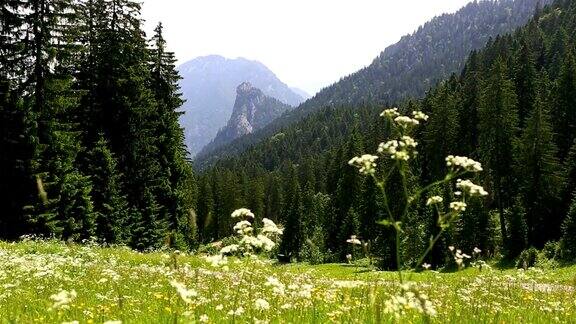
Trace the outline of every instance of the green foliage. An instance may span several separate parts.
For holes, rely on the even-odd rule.
[[[506,251],[508,259],[514,259],[523,251],[527,248],[528,242],[528,229],[526,221],[526,213],[521,199],[516,199],[514,204],[511,208],[507,209],[505,217],[507,220],[509,231],[509,235],[506,242]]]
[[[570,210],[567,215],[562,226],[562,238],[560,242],[561,248],[562,257],[566,260],[572,261],[576,260],[576,194],[575,192],[573,201]]]
[[[516,262],[516,267],[519,268],[528,269],[526,268],[534,267],[538,261],[539,253],[539,252],[536,248],[532,247],[521,252]]]

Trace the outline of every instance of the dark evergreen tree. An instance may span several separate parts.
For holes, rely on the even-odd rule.
[[[279,253],[287,257],[298,259],[300,258],[299,254],[304,242],[302,221],[301,216],[303,211],[301,195],[301,189],[294,169],[291,174],[292,175],[286,195],[286,204],[283,213],[283,218],[285,223],[283,236],[279,248]]]
[[[562,236],[561,243],[562,255],[564,259],[572,261],[576,260],[576,194],[575,192],[571,207],[564,221],[562,228]]]
[[[554,108],[556,125],[558,136],[557,141],[561,154],[561,159],[565,158],[566,154],[570,148],[576,137],[576,62],[570,50],[563,61],[555,91],[556,100],[555,98]]]
[[[523,206],[523,201],[521,198],[517,198],[513,206],[507,210],[506,215],[509,231],[508,242],[506,248],[506,256],[510,259],[517,257],[522,251],[528,247],[528,229],[526,221],[526,213]]]
[[[490,71],[490,76],[486,81],[482,96],[479,112],[479,124],[480,134],[479,141],[481,160],[487,168],[486,172],[490,182],[488,186],[496,201],[496,205],[500,213],[500,220],[501,232],[504,239],[507,237],[506,226],[504,218],[504,209],[509,205],[513,189],[509,186],[512,182],[513,146],[518,131],[517,100],[513,82],[507,77],[508,71],[505,62],[500,58],[494,65]]]
[[[548,103],[549,98],[548,91],[549,85],[544,75],[541,82],[534,102],[534,106],[526,122],[526,126],[520,139],[516,156],[520,192],[523,198],[525,208],[528,231],[529,244],[534,246],[541,247],[549,240],[559,238],[561,219],[558,215],[560,211],[557,207],[560,202],[560,195],[562,187],[561,167],[557,158],[558,150],[555,145]]]

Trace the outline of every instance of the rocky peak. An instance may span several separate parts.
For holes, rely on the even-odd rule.
[[[237,94],[232,114],[226,126],[219,131],[215,139],[203,150],[202,154],[224,144],[228,143],[244,135],[249,134],[258,129],[262,128],[281,115],[292,107],[283,103],[276,99],[265,95],[261,90],[255,87],[249,82],[243,82],[235,88]]]

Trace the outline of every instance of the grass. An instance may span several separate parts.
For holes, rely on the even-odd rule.
[[[143,254],[123,248],[106,248],[50,242],[27,241],[19,243],[0,243],[0,323],[60,323],[77,321],[81,323],[103,323],[107,321],[121,321],[125,323],[170,323],[219,322],[323,323],[330,322],[369,323],[394,322],[479,323],[518,323],[576,322],[576,266],[550,270],[480,270],[471,268],[455,273],[426,272],[410,274],[418,293],[428,296],[437,314],[431,318],[425,317],[414,307],[392,307],[391,298],[400,294],[396,273],[371,271],[361,267],[339,264],[311,266],[304,264],[280,265],[260,259],[229,259],[227,264],[214,267],[201,256],[175,255],[160,252]],[[53,296],[63,291],[76,293],[75,297],[64,298],[58,308]]]

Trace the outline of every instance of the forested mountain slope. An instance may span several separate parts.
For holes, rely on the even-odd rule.
[[[374,104],[380,104],[396,102],[401,99],[412,97],[420,97],[437,82],[460,70],[471,50],[480,48],[497,35],[508,33],[525,24],[532,16],[537,7],[550,3],[551,0],[491,0],[472,2],[453,14],[445,14],[435,18],[420,27],[413,34],[405,36],[397,43],[387,48],[367,67],[347,77],[324,89],[290,113],[277,120],[262,130],[233,142],[206,156],[199,156],[196,160],[196,164],[201,167],[208,165],[223,156],[232,155],[241,152],[251,145],[273,135],[283,127],[291,124],[315,110],[328,106]]]
[[[439,245],[427,262],[440,266],[450,259],[445,246],[453,245],[470,252],[475,246],[488,253],[501,253],[512,258],[529,246],[541,247],[558,239],[565,258],[576,258],[574,236],[576,232],[576,202],[573,195],[576,188],[576,70],[575,53],[576,2],[564,0],[547,7],[514,34],[496,37],[484,49],[471,53],[462,71],[437,85],[423,99],[410,101],[402,105],[401,111],[421,110],[432,116],[417,136],[419,155],[416,166],[411,169],[411,187],[425,186],[445,173],[445,157],[450,154],[470,156],[484,164],[484,172],[475,180],[491,193],[481,202],[470,205],[456,226]],[[201,240],[211,241],[229,234],[229,212],[240,206],[251,208],[255,213],[281,223],[296,224],[286,236],[294,238],[292,254],[300,259],[310,259],[312,251],[324,260],[342,259],[349,249],[342,243],[352,234],[371,242],[386,267],[394,267],[394,242],[390,240],[390,232],[374,224],[385,215],[378,201],[378,190],[373,181],[359,176],[356,170],[347,165],[348,160],[365,152],[375,152],[378,144],[389,136],[389,127],[380,116],[381,105],[358,107],[352,106],[326,107],[287,127],[236,157],[222,160],[201,175],[199,181],[200,199],[198,207]],[[401,242],[404,255],[420,255],[428,238],[439,230],[434,216],[426,210],[412,210],[409,227],[415,240]],[[433,191],[448,200],[454,188],[445,187]],[[388,165],[382,156],[383,168]]]

